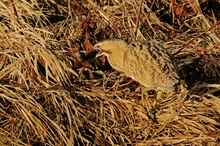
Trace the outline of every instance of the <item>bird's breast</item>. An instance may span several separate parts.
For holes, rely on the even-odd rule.
[[[124,72],[133,79],[145,86],[147,87],[150,86],[154,86],[160,89],[161,90],[174,90],[175,86],[175,85],[179,83],[179,79],[177,67],[175,63],[175,61],[169,53],[163,48],[159,45],[153,42],[137,42],[129,45],[123,57],[123,64]]]

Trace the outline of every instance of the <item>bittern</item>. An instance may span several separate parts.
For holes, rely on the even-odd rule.
[[[162,46],[159,42],[155,41],[142,41],[138,40],[129,44],[122,40],[118,39],[108,39],[98,43],[94,45],[93,50],[87,56],[85,60],[89,59],[92,57],[98,57],[102,55],[106,56],[109,63],[113,68],[119,71],[123,72],[129,77],[146,87],[146,89],[142,90],[142,104],[146,107],[148,107],[148,112],[152,107],[149,102],[147,91],[153,90],[158,91],[156,98],[157,101],[161,96],[163,92],[173,92],[177,91],[180,80],[178,73],[178,68],[176,64],[175,60],[171,54],[164,48]]]

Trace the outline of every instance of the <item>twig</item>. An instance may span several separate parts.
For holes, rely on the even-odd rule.
[[[11,0],[9,1],[13,4],[12,5],[14,12],[15,15],[18,19],[18,16],[16,8],[13,0]]]
[[[205,31],[201,33],[200,33],[196,36],[190,40],[179,50],[175,53],[172,55],[174,56],[179,53],[187,46],[191,43],[197,38],[207,32],[214,28],[214,27],[220,23],[220,20],[218,21],[214,24],[208,29]]]
[[[143,0],[140,0],[139,8],[137,21],[136,21],[135,34],[135,39],[133,40],[136,40],[137,36],[137,31],[139,23],[140,18],[140,14]]]

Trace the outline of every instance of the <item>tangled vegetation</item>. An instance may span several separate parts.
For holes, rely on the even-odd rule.
[[[2,0],[0,4],[0,145],[7,145],[216,145],[220,144],[220,41],[220,3],[216,0],[162,0],[87,0],[83,1],[77,0],[54,1],[50,0],[24,0],[20,1],[10,0]],[[111,68],[104,58],[95,60],[86,64],[77,63],[77,52],[89,52],[95,43],[106,38],[119,38],[130,42],[138,39],[149,40],[156,39],[164,42],[164,46],[173,54],[177,61],[181,78],[187,86],[187,90],[169,97],[165,96],[160,100],[156,113],[157,123],[149,118],[141,103],[141,85]]]

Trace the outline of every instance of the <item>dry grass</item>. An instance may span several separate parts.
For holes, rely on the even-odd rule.
[[[220,139],[220,56],[219,39],[220,33],[219,26],[220,14],[219,9],[220,3],[214,0],[192,1],[159,1],[149,0],[143,1],[140,8],[140,1],[134,0],[121,2],[117,0],[105,0],[69,1],[56,2],[51,0],[45,1],[26,0],[20,1],[10,1],[2,0],[0,4],[0,121],[0,145],[7,145],[220,145]],[[129,78],[111,68],[107,63],[103,65],[98,59],[85,67],[76,63],[76,59],[71,52],[74,50],[89,51],[94,43],[106,38],[121,38],[128,41],[139,39],[157,39],[164,42],[164,46],[174,54],[178,62],[181,76],[188,86],[187,90],[183,89],[181,93],[171,96],[164,96],[159,103],[156,115],[158,124],[148,117],[146,111],[141,104],[140,95],[140,86]]]

